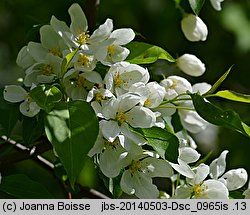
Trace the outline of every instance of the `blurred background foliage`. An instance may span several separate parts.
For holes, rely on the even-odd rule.
[[[90,23],[90,31],[109,18],[113,19],[115,28],[130,27],[142,36],[137,36],[137,40],[157,45],[167,50],[174,58],[186,53],[194,54],[206,64],[207,71],[201,78],[191,78],[180,72],[176,74],[186,77],[191,83],[202,82],[214,83],[230,66],[234,65],[229,76],[219,89],[231,89],[243,93],[250,94],[250,0],[225,0],[222,4],[222,12],[215,11],[208,0],[205,3],[199,15],[208,27],[209,34],[206,42],[190,42],[185,39],[180,27],[181,13],[176,9],[174,0],[100,0],[100,4],[96,13],[89,9],[89,5],[96,1],[88,0],[0,0],[0,87],[9,84],[17,84],[17,79],[25,73],[15,65],[15,60],[19,50],[30,41],[39,41],[39,29],[41,25],[48,24],[52,15],[69,24],[70,20],[67,10],[72,3],[76,2],[81,5]],[[250,175],[250,139],[228,129],[220,129],[217,138],[213,138],[213,135],[195,137],[198,141],[198,146],[204,156],[210,149],[215,150],[210,159],[219,155],[222,150],[226,149],[230,151],[227,158],[228,168],[245,167]],[[64,195],[57,180],[47,169],[39,166],[32,161],[22,161],[1,173],[7,175],[13,173],[25,173],[33,179],[42,183],[57,197],[62,198]],[[250,104],[241,104],[218,99],[213,99],[215,103],[224,109],[233,109],[238,112],[244,122],[250,125]],[[102,190],[102,183],[97,178],[92,165],[85,165],[80,178],[82,185]],[[150,71],[157,78],[157,71],[166,75],[174,74],[166,62],[159,61],[150,67]],[[187,12],[191,12],[188,1],[183,0],[182,5]]]

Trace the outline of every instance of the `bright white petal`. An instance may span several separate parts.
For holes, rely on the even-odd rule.
[[[126,113],[127,121],[132,127],[149,128],[155,125],[156,121],[156,119],[155,114],[149,109],[144,107],[138,106],[134,106],[130,111]]]
[[[170,164],[172,167],[174,169],[179,173],[189,178],[194,178],[195,176],[195,174],[188,164],[187,164],[183,161],[179,159],[178,158],[178,162],[179,164],[170,163]]]
[[[21,103],[19,108],[21,113],[26,116],[31,117],[32,117],[38,114],[40,110],[40,107],[34,102],[29,103],[25,101]]]
[[[17,65],[25,69],[29,67],[33,64],[35,63],[35,62],[31,55],[30,55],[28,51],[28,47],[26,46],[25,46],[19,51],[16,61]]]
[[[229,191],[235,190],[241,188],[243,186],[244,186],[248,179],[248,175],[245,169],[241,168],[236,169],[230,170],[224,174],[221,178],[223,183],[225,184]]]
[[[218,179],[218,177],[219,177],[225,172],[226,166],[226,156],[229,151],[228,150],[224,150],[219,157],[213,160],[210,165],[210,177],[214,179]]]
[[[120,129],[117,122],[112,120],[109,121],[103,120],[101,121],[100,122],[100,127],[103,135],[108,141],[113,142],[118,135],[119,135],[120,131]]]
[[[141,99],[139,95],[130,93],[126,93],[119,97],[118,98],[119,103],[118,112],[125,112],[129,110],[139,103]]]
[[[25,89],[24,90],[21,86],[13,85],[7,85],[9,86],[5,86],[5,88],[3,92],[4,99],[7,101],[12,102],[20,102],[24,100],[28,93],[27,93]]]
[[[201,164],[197,167],[194,169],[193,170],[195,174],[195,177],[191,180],[193,181],[191,181],[194,186],[194,184],[198,184],[203,181],[204,181],[207,176],[208,176],[209,172],[209,166],[205,164],[201,163],[203,164]]]
[[[190,147],[182,147],[180,148],[179,149],[179,158],[185,162],[188,163],[192,163],[198,160],[200,156],[200,154],[194,149]]]
[[[122,29],[118,29],[112,32],[110,36],[110,38],[114,38],[116,39],[114,43],[120,45],[124,45],[128,43],[134,39],[135,35],[134,31],[132,29],[128,28],[124,28]]]
[[[104,40],[108,37],[109,37],[113,29],[113,21],[111,19],[107,19],[104,24],[100,25],[99,28],[94,31],[90,38],[90,43],[94,43],[103,41]]]
[[[202,191],[203,190],[199,196],[196,196],[196,198],[205,199],[228,199],[229,193],[227,188],[224,184],[217,180],[209,179],[210,180],[206,180],[201,186]]]
[[[192,86],[192,90],[194,94],[195,93],[199,92],[200,94],[204,94],[210,90],[211,89],[211,85],[205,82],[201,83],[197,83]]]
[[[192,189],[189,187],[185,185],[181,185],[183,186],[178,186],[175,191],[175,193],[173,197],[175,199],[189,199],[191,197]]]
[[[30,42],[28,44],[28,51],[31,56],[32,56],[35,61],[40,62],[44,61],[45,58],[48,53],[48,52],[45,48],[44,49],[40,43]]]

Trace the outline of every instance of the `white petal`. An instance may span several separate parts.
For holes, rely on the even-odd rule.
[[[179,158],[185,162],[188,163],[192,163],[198,160],[200,156],[200,154],[194,149],[190,147],[182,147],[180,148],[179,149]]]
[[[227,172],[221,177],[221,179],[225,179],[221,181],[224,182],[229,191],[235,190],[241,188],[243,186],[244,186],[248,179],[248,175],[245,169],[241,168],[237,168],[239,169],[234,169]]]
[[[102,82],[102,78],[99,73],[98,73],[94,71],[89,71],[91,72],[84,72],[83,74],[84,78],[85,78],[89,81],[93,83],[96,83],[101,84]]]
[[[228,150],[224,150],[219,157],[213,160],[210,165],[210,177],[214,179],[218,179],[218,177],[219,177],[225,172],[226,166],[226,156],[229,151]]]
[[[35,61],[40,62],[44,61],[45,58],[48,53],[48,52],[45,48],[44,49],[40,43],[30,42],[28,44],[28,51],[31,56],[32,56]]]
[[[221,9],[221,2],[225,1],[223,0],[210,0],[210,1],[212,5],[215,10],[220,11]]]
[[[124,28],[122,29],[118,29],[112,32],[110,36],[110,38],[114,38],[116,39],[114,43],[120,45],[124,45],[128,43],[134,39],[135,35],[134,31],[132,29],[128,28]]]
[[[103,136],[100,131],[99,129],[99,133],[98,135],[95,143],[93,147],[92,147],[88,153],[88,156],[92,157],[93,156],[98,153],[101,153],[103,149],[104,145],[104,141]]]
[[[34,60],[28,51],[28,47],[26,46],[25,46],[19,51],[16,61],[17,65],[25,69],[29,67],[36,62]]]
[[[104,40],[108,37],[109,37],[113,29],[113,21],[111,19],[107,19],[104,24],[100,25],[99,28],[94,31],[90,38],[90,43],[94,43],[103,41]]]
[[[31,117],[32,117],[38,114],[40,110],[40,107],[34,102],[29,103],[25,101],[21,103],[19,108],[21,113],[26,116]]]
[[[72,33],[76,36],[77,36],[81,33],[86,31],[88,27],[87,20],[84,13],[79,5],[79,4],[74,3],[69,9],[68,11],[70,15],[71,21],[70,29]]]
[[[192,86],[192,90],[194,94],[195,93],[199,92],[200,94],[204,94],[210,90],[211,89],[211,85],[205,82],[201,82],[203,83],[197,83]]]
[[[173,197],[175,199],[189,199],[191,197],[192,189],[189,187],[185,185],[181,185],[183,186],[178,186],[175,191],[175,193]]]
[[[179,164],[170,163],[171,166],[179,173],[189,178],[194,178],[195,176],[195,174],[188,164],[187,164],[183,161],[179,159],[178,158],[178,162]]]
[[[103,174],[108,177],[111,178],[113,178],[119,175],[121,169],[120,160],[119,162],[120,155],[116,150],[109,147],[101,154],[100,159],[100,168]]]
[[[155,114],[149,109],[144,107],[138,106],[134,106],[130,111],[126,113],[127,121],[132,127],[149,128],[155,125],[156,121],[156,119]]]
[[[59,50],[59,40],[61,39],[58,34],[54,31],[51,25],[45,25],[40,28],[40,37],[41,43],[44,48],[48,49],[48,51],[49,51],[54,48],[58,48]]]
[[[196,198],[205,199],[228,199],[229,193],[227,188],[224,184],[217,180],[210,179],[205,181],[204,182],[201,186],[201,189],[204,189],[204,191],[202,191],[201,195],[197,196],[196,197]]]
[[[142,161],[142,165],[145,166],[147,172],[145,172],[151,176],[149,177],[171,177],[173,174],[174,173],[172,168],[170,164],[165,160],[159,159],[152,157],[148,157],[150,158],[146,158]]]
[[[195,185],[193,184],[198,184],[203,181],[204,181],[207,176],[208,176],[209,172],[209,167],[208,165],[201,163],[203,164],[201,164],[197,167],[194,169],[192,170],[195,172],[195,176],[192,180],[192,184]]]
[[[109,121],[103,120],[101,121],[100,122],[100,127],[103,135],[108,141],[113,142],[118,135],[119,135],[120,131],[120,129],[117,122],[112,120]]]
[[[7,101],[12,102],[20,102],[24,100],[28,93],[27,93],[25,89],[24,90],[21,86],[13,85],[7,85],[9,86],[5,86],[5,88],[3,92],[4,99]]]
[[[118,98],[119,103],[118,112],[125,112],[129,110],[135,106],[135,105],[139,103],[141,99],[139,95],[130,93],[126,93],[119,97]]]
[[[131,195],[134,194],[138,197],[140,198],[147,199],[155,199],[159,196],[159,192],[156,186],[152,184],[152,179],[150,178],[145,177],[143,173],[138,172],[132,176],[130,172],[127,169],[123,174],[120,182],[121,188],[124,192]]]

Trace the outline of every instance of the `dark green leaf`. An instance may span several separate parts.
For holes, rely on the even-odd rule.
[[[45,122],[45,131],[48,138],[54,147],[67,173],[71,183],[72,187],[73,187],[76,180],[83,167],[85,159],[89,151],[95,142],[96,138],[98,134],[99,124],[96,116],[92,108],[89,103],[82,101],[71,101],[69,102],[61,102],[57,103],[55,107],[47,116]]]
[[[38,115],[34,117],[23,117],[22,125],[23,143],[28,146],[32,146],[34,143],[34,141],[38,139],[44,132],[44,112],[40,111]]]
[[[76,49],[72,52],[67,55],[66,56],[63,61],[61,67],[61,76],[62,78],[67,71],[67,69],[68,69],[71,62],[76,53],[79,51],[79,48]]]
[[[214,93],[221,84],[227,77],[229,73],[230,72],[232,67],[230,67],[216,82],[211,88],[209,91],[204,94],[204,96],[207,95]]]
[[[49,111],[54,107],[55,103],[59,102],[62,98],[62,94],[60,90],[57,87],[48,85],[40,85],[30,91],[30,94],[32,98],[41,108],[47,112],[51,112]]]
[[[225,111],[214,105],[204,100],[200,95],[196,94],[191,94],[191,97],[193,101],[194,106],[197,112],[202,118],[211,123],[215,125],[221,126],[232,129],[249,136],[243,127],[242,122],[238,114],[235,112],[231,110],[227,110]]]
[[[9,137],[10,136],[13,129],[17,122],[20,115],[19,106],[19,104],[11,103],[8,102],[4,100],[3,95],[3,89],[1,89],[0,92],[0,127],[2,131],[1,130],[1,135],[5,135]]]
[[[244,94],[243,94],[229,90],[222,90],[224,91],[219,91],[216,93],[211,95],[211,96],[215,96],[230,100],[240,102],[246,103],[250,103],[250,95]]]
[[[199,15],[200,11],[202,8],[205,1],[206,0],[189,0],[190,5],[193,11],[196,15]]]
[[[3,177],[0,186],[0,190],[8,194],[17,198],[28,199],[41,199],[54,198],[47,190],[43,185],[37,182],[30,179],[25,175],[21,174],[15,174],[17,175],[12,175]]]
[[[127,59],[125,60],[131,63],[138,64],[146,64],[153,63],[159,59],[167,60],[167,61],[171,62],[175,62],[175,59],[166,51],[160,47],[153,45],[141,42],[131,42],[126,46],[130,51],[130,53]]]
[[[153,127],[151,128],[143,128],[139,130],[138,130],[147,140],[149,145],[152,146],[155,151],[163,158],[169,160],[167,161],[175,162],[177,161],[178,153],[179,142],[177,137],[172,133],[164,129],[157,127]]]

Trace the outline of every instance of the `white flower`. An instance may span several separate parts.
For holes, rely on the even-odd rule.
[[[126,193],[131,195],[135,195],[140,198],[149,198],[154,199],[159,197],[159,192],[156,186],[153,184],[152,179],[154,177],[170,177],[173,175],[173,171],[169,163],[165,160],[159,159],[152,157],[142,158],[138,157],[133,159],[132,159],[130,164],[124,172],[121,179],[120,184],[122,190]]]
[[[208,30],[206,24],[197,16],[192,14],[188,14],[186,15],[185,15],[181,22],[181,28],[186,38],[190,41],[205,41],[207,37],[208,33]]]
[[[201,95],[206,93],[207,92],[211,89],[211,85],[205,82],[201,82],[203,83],[197,83],[192,86],[192,92],[195,93],[199,92]]]
[[[155,124],[156,120],[155,114],[149,109],[141,106],[137,106],[142,98],[138,95],[129,93],[126,93],[116,99],[111,99],[108,103],[104,105],[102,113],[103,113],[103,117],[107,120],[102,120],[101,123],[103,124],[102,128],[102,132],[105,138],[112,142],[121,131],[122,130],[128,130],[126,123],[134,127],[147,128],[151,127]]]
[[[78,51],[74,57],[73,56],[72,62],[74,65],[75,70],[84,71],[93,71],[95,69],[97,61],[94,57],[93,55],[88,55],[86,54],[82,51]]]
[[[23,46],[25,47],[22,47],[17,56],[16,62],[18,66],[19,66],[24,69],[26,69],[31,66],[35,63],[35,61],[31,55],[28,50],[28,46]]]
[[[146,84],[142,83],[143,82],[139,82],[134,84],[130,87],[129,92],[135,93],[139,94],[142,98],[142,100],[141,101],[143,106],[150,108],[155,108],[159,106],[163,100],[165,96],[166,92],[165,88],[160,85],[156,82],[150,82]]]
[[[160,83],[160,85],[164,87],[166,91],[165,98],[166,100],[170,100],[174,98],[180,94],[186,93],[188,91],[192,92],[192,87],[190,83],[184,78],[179,76],[170,76],[165,79],[163,79]]]
[[[228,152],[227,150],[224,150],[219,157],[212,161],[210,165],[210,177],[216,179],[217,179],[223,183],[227,187],[229,191],[235,190],[240,188],[247,182],[248,176],[248,175],[245,169],[241,168],[230,170],[224,174],[226,167],[226,163],[225,159]]]
[[[40,109],[40,107],[35,103],[37,102],[33,102],[31,97],[27,91],[20,86],[12,85],[7,85],[9,86],[5,86],[4,93],[3,91],[4,99],[10,102],[16,103],[17,102],[22,102],[19,107],[21,113],[26,116],[31,117],[32,117],[39,113]]]
[[[221,9],[221,3],[225,0],[210,0],[210,1],[212,5],[215,10],[220,11]]]
[[[52,83],[57,77],[58,79],[61,69],[61,65],[62,59],[58,57],[51,54],[48,54],[43,60],[37,63],[30,67],[26,70],[26,75],[24,79],[24,84],[29,87],[33,84],[38,85],[36,84],[43,83]]]
[[[134,83],[141,82],[145,84],[149,81],[149,75],[148,70],[138,65],[125,62],[121,62],[113,65],[111,67],[106,75],[104,79],[104,83],[106,84],[106,88],[117,95],[118,96],[126,92],[128,92],[129,89]]]
[[[72,69],[71,69],[64,75],[63,82],[67,93],[70,98],[74,100],[86,100],[88,93],[88,91],[92,89],[95,83],[100,84],[102,83],[102,79],[99,73],[98,73],[94,71],[87,71],[83,72],[78,70]]]
[[[189,54],[185,54],[181,56],[177,59],[177,66],[185,73],[191,76],[197,77],[203,75],[206,69],[204,63],[202,63],[200,59],[198,59],[195,55]]]
[[[175,193],[174,198],[181,198],[179,197],[186,198],[207,199],[227,199],[229,194],[227,187],[221,182],[217,180],[213,179],[211,179],[205,180],[209,173],[209,166],[208,166],[204,164],[200,164],[199,166],[193,169],[192,170],[194,174],[193,177],[187,179],[189,186],[183,185],[178,186],[176,189]],[[182,171],[181,174],[183,174]]]

